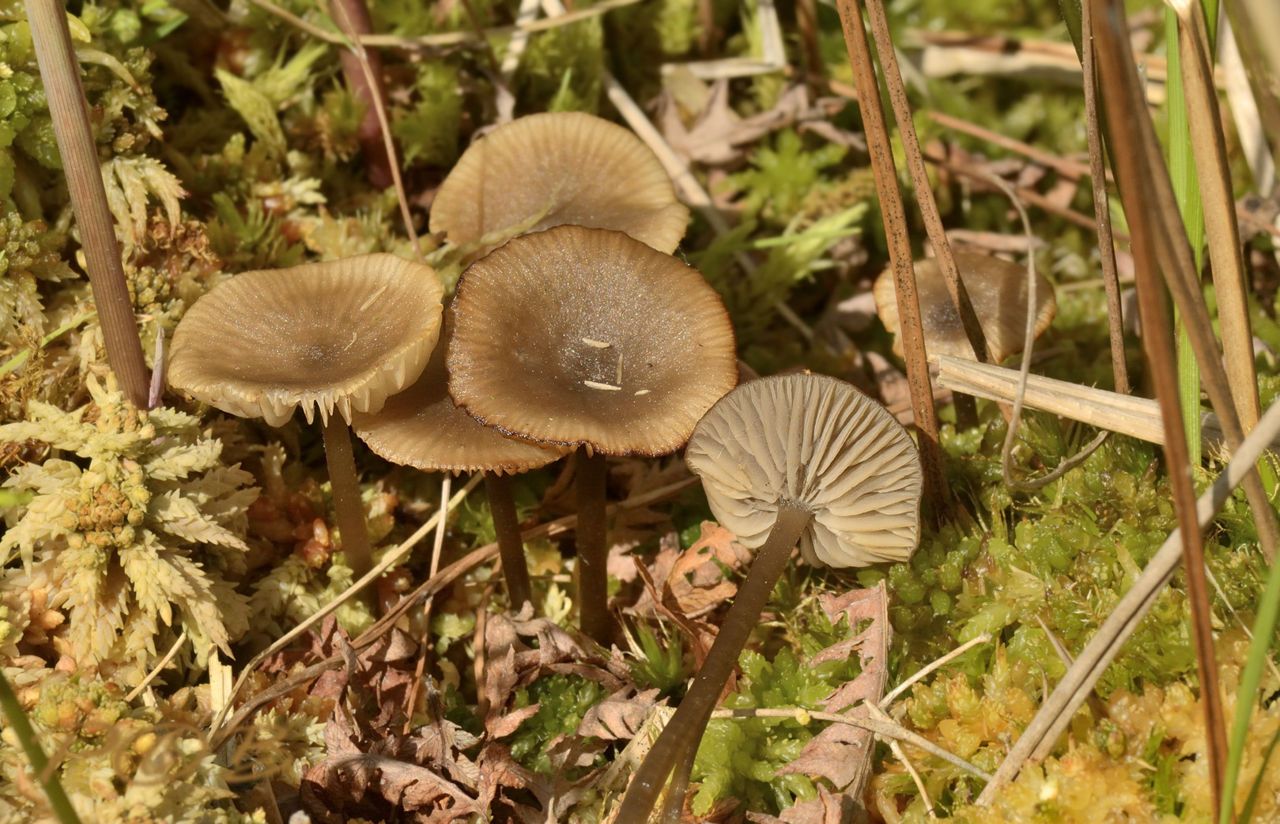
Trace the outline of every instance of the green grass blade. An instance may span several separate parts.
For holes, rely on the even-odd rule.
[[[49,770],[48,760],[38,740],[34,729],[5,676],[0,671],[0,708],[25,752],[35,774],[46,794],[55,817],[62,824],[79,824],[80,820],[59,781],[56,772]]]

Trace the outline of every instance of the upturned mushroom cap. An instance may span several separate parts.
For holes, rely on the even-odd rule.
[[[958,270],[985,335],[992,360],[997,363],[1023,350],[1027,305],[1027,275],[1025,266],[992,256],[958,251],[955,256]],[[937,262],[933,258],[915,262],[916,280],[927,351],[930,356],[941,354],[973,359],[973,353]],[[894,351],[901,356],[900,325],[892,267],[881,273],[874,284],[874,297],[881,320],[895,338]],[[1053,288],[1049,281],[1037,272],[1036,337],[1042,334],[1051,324],[1056,312]]]
[[[813,522],[801,537],[800,548],[806,561],[839,568],[908,559],[918,543],[922,474],[916,449],[908,434],[884,408],[843,381],[824,376],[795,374],[760,379],[743,384],[720,400],[697,425],[686,449],[686,463],[701,477],[713,514],[746,547],[756,549],[765,542],[782,502],[812,510]]]
[[[317,409],[324,421],[335,409],[349,422],[354,411],[371,412],[380,409],[386,399],[416,379],[425,366],[439,334],[443,288],[433,268],[382,253],[283,269],[245,272],[219,285],[196,301],[175,330],[168,369],[169,384],[230,414],[263,418],[272,426],[283,425],[299,406],[309,422]]]
[[[496,129],[467,149],[441,186],[431,207],[430,231],[446,234],[450,244],[472,244],[490,234],[528,224],[527,232],[565,224],[619,230],[663,252],[672,252],[686,232],[689,210],[677,201],[673,185],[654,154],[631,131],[592,115],[568,112],[538,114],[520,118]]]
[[[506,437],[496,430],[483,425],[454,404],[447,391],[446,355],[452,335],[452,322],[447,311],[444,332],[424,372],[411,387],[390,398],[378,413],[356,413],[352,423],[354,431],[376,454],[394,463],[427,471],[517,473],[539,468],[562,456],[564,451]]]
[[[447,359],[450,395],[474,417],[517,437],[612,454],[664,455],[682,446],[700,416],[736,382],[737,370],[733,332],[724,304],[696,270],[621,233],[575,226],[562,226],[513,240],[471,266],[461,277],[454,303],[456,328]]]

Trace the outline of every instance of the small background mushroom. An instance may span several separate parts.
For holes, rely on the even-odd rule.
[[[969,252],[955,252],[955,260],[961,277],[983,330],[993,362],[998,363],[1023,349],[1027,316],[1028,283],[1026,267],[997,257]],[[973,354],[936,260],[926,259],[915,263],[916,280],[928,355],[944,354],[971,359]],[[894,336],[894,351],[901,357],[900,324],[891,269],[886,269],[876,280],[873,291],[878,313],[885,326]],[[1039,336],[1050,326],[1056,313],[1056,304],[1052,284],[1037,271],[1035,336]]]
[[[192,304],[175,331],[168,368],[169,384],[226,412],[243,417],[262,417],[272,426],[284,425],[300,407],[308,423],[320,415],[336,514],[346,557],[357,577],[371,569],[371,554],[347,424],[355,412],[376,412],[388,398],[415,380],[425,367],[439,334],[443,288],[432,268],[390,255],[378,254],[282,269],[245,272],[219,285]]]
[[[604,506],[606,472],[603,455],[663,455],[682,447],[700,416],[736,383],[737,371],[733,332],[723,303],[695,269],[620,232],[562,226],[513,240],[470,267],[460,281],[454,305],[456,329],[447,359],[450,395],[472,416],[515,437],[580,449],[577,470],[579,517],[577,539],[580,562],[580,603],[584,631],[603,642],[611,634],[613,622],[607,611]]]
[[[618,824],[645,824],[669,773],[675,771],[662,820],[676,820],[699,740],[726,682],[797,542],[806,560],[838,568],[909,558],[918,542],[922,473],[914,442],[886,410],[848,384],[830,377],[795,374],[749,381],[722,398],[696,426],[685,454],[690,468],[701,477],[714,515],[747,546],[756,549],[755,559],[692,686],[639,768],[618,810]]]
[[[468,148],[439,189],[431,208],[430,231],[444,234],[453,246],[480,244],[479,255],[513,235],[568,224],[618,230],[663,252],[672,252],[685,234],[690,212],[677,199],[670,180],[653,152],[629,130],[589,114],[567,112],[530,115],[500,126]]]

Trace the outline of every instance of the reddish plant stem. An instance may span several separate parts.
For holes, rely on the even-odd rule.
[[[867,7],[872,32],[905,155],[906,163],[926,230],[949,295],[977,361],[985,363],[990,361],[986,338],[958,270],[931,187],[914,124],[911,110],[894,51],[892,37],[882,0],[868,0]],[[976,403],[971,396],[959,394],[954,397],[957,427],[967,429],[977,425]]]
[[[33,42],[74,213],[87,263],[86,267],[104,339],[108,361],[127,398],[138,408],[148,408],[150,376],[146,367],[112,216],[107,201],[99,158],[90,123],[88,107],[80,77],[80,67],[76,57],[63,4],[58,0],[28,0],[26,5]]]
[[[893,271],[907,376],[915,423],[920,435],[919,446],[927,499],[933,504],[935,517],[941,517],[949,508],[950,497],[942,473],[942,460],[918,298],[914,277],[914,269],[904,209],[898,185],[889,136],[880,104],[879,90],[862,20],[861,0],[838,0],[838,8],[853,74]]]
[[[607,571],[607,535],[606,498],[607,465],[604,455],[597,453],[589,455],[585,449],[580,449],[577,455],[575,489],[578,512],[577,547],[579,566],[579,604],[582,631],[606,647],[613,638],[615,625],[608,608]]]
[[[372,88],[361,65],[359,53],[351,49],[341,49],[340,59],[346,81],[354,97],[362,103],[364,111],[357,133],[370,184],[383,190],[393,182],[389,159],[374,103],[374,96],[385,99],[381,86],[382,66],[381,55],[375,50],[366,50],[366,58],[376,86]],[[332,0],[332,12],[343,31],[360,35],[372,33],[372,21],[364,0]]]

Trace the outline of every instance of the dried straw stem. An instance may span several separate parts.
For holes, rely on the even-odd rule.
[[[1109,197],[1107,193],[1102,142],[1097,105],[1097,83],[1092,28],[1092,15],[1087,3],[1081,9],[1083,35],[1080,46],[1083,80],[1087,145],[1089,154],[1089,170],[1107,312],[1114,387],[1118,393],[1129,395],[1131,389],[1127,366],[1123,336],[1123,311],[1110,214]]]
[[[1200,3],[1178,0],[1172,4],[1178,17],[1178,40],[1183,87],[1190,115],[1188,121],[1199,187],[1205,202],[1203,213],[1216,297],[1228,381],[1244,433],[1251,431],[1260,414],[1250,321],[1246,297],[1244,268],[1222,124],[1207,53],[1207,33]]]
[[[920,433],[920,450],[926,494],[940,513],[948,507],[949,494],[943,478],[937,419],[929,376],[920,310],[914,276],[914,268],[904,210],[898,186],[889,135],[879,103],[879,90],[863,25],[861,0],[838,0],[838,8],[855,84],[893,270],[897,304],[900,316],[904,357],[915,423]]]
[[[147,408],[150,383],[113,223],[106,196],[98,154],[90,125],[88,108],[81,81],[78,61],[72,44],[65,10],[60,0],[27,0],[26,7],[39,67],[84,252],[94,300],[102,328],[108,361],[126,395],[138,408]]]

